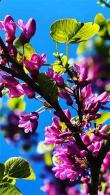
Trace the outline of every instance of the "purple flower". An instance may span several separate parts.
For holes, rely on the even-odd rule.
[[[20,116],[19,123],[19,127],[24,129],[25,133],[27,133],[35,131],[36,127],[37,129],[38,123],[38,113],[34,112],[27,114],[24,113],[24,114]]]
[[[22,21],[24,20],[19,19],[21,20],[18,20],[18,27],[24,32],[21,33],[20,40],[23,44],[28,43],[32,37],[35,33],[36,29],[36,21],[32,18],[30,18],[26,24]]]
[[[26,83],[22,83],[21,85],[23,89],[25,96],[26,94],[28,98],[34,98],[35,96],[35,92],[31,90],[27,84]]]
[[[69,93],[64,89],[63,89],[59,92],[58,96],[59,94],[59,97],[66,99],[67,103],[67,105],[71,106],[73,103],[73,101]]]
[[[53,169],[54,172],[56,177],[62,180],[69,179],[72,181],[74,181],[78,179],[84,174],[85,174],[88,166],[87,167],[87,162],[86,157],[82,157],[80,153],[81,152],[78,147],[75,143],[76,142],[69,142],[71,143],[65,144],[61,146],[60,145],[56,147],[55,152],[54,150],[53,162],[55,166]]]
[[[11,98],[14,97],[18,97],[25,94],[24,93],[24,92],[22,87],[19,83],[14,77],[10,76],[7,74],[1,71],[0,74],[1,78],[0,76],[0,85],[1,85],[9,89],[9,95]]]
[[[58,195],[58,190],[55,184],[54,184],[50,181],[46,179],[44,184],[45,185],[41,187],[41,189],[44,193],[45,191],[47,195]]]
[[[42,65],[46,63],[46,55],[45,54],[39,55],[41,54],[33,54],[31,57],[30,61],[26,60],[24,60],[24,64],[27,69],[31,74],[35,75],[38,71],[41,66]]]
[[[61,75],[53,71],[53,69],[49,68],[47,72],[46,73],[48,77],[55,81],[56,81],[57,85],[62,86],[64,85],[64,80]]]
[[[100,95],[96,94],[95,95],[92,91],[92,89],[90,85],[88,86],[83,88],[81,92],[81,96],[83,100],[83,112],[87,114],[87,113],[92,114],[96,114],[97,112],[100,108],[102,104],[107,102],[110,101],[110,94],[108,92],[104,92],[101,94]]]
[[[13,19],[10,15],[6,15],[4,19],[4,21],[0,21],[0,29],[3,29],[6,33],[6,42],[8,43],[12,43],[15,38],[16,24],[15,24]]]
[[[67,142],[72,141],[74,140],[73,136],[72,136],[70,131],[68,129],[65,124],[60,122],[57,117],[53,117],[53,122],[51,126],[47,126],[45,129],[45,143],[48,144],[58,144]],[[70,115],[69,111],[66,110],[65,113],[66,111],[66,116],[70,119],[71,116]]]

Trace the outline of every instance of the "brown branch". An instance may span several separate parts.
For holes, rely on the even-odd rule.
[[[92,154],[91,153],[87,148],[83,142],[79,134],[79,130],[78,127],[74,126],[66,116],[62,109],[61,108],[58,102],[59,101],[57,101],[53,103],[52,103],[50,98],[48,94],[43,95],[40,89],[39,85],[38,85],[33,81],[31,77],[30,77],[23,71],[22,64],[20,64],[14,59],[10,56],[4,43],[1,38],[0,36],[0,45],[3,50],[6,60],[9,62],[17,68],[18,68],[18,72],[16,72],[10,68],[4,66],[0,66],[0,69],[7,72],[8,73],[17,78],[22,80],[22,81],[26,82],[31,89],[36,92],[41,96],[54,108],[57,113],[60,113],[60,117],[61,121],[65,122],[66,125],[70,130],[74,136],[75,139],[77,144],[82,150],[86,150],[88,153],[89,159],[92,158]]]

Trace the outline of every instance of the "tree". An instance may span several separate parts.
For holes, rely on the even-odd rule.
[[[107,85],[104,85],[102,89],[98,90],[98,85],[96,89],[98,93],[94,92],[93,83],[94,85],[94,80],[98,80],[97,77],[99,70],[89,67],[90,63],[78,64],[72,64],[69,58],[69,44],[79,43],[80,45],[77,51],[80,51],[85,42],[97,34],[103,43],[108,40],[110,35],[109,30],[109,20],[107,20],[99,13],[95,18],[95,22],[82,23],[74,19],[64,19],[56,21],[51,25],[50,32],[51,37],[56,43],[56,51],[54,55],[56,59],[53,64],[46,64],[46,55],[37,53],[36,52],[30,43],[30,41],[36,30],[36,21],[31,17],[26,24],[20,19],[17,24],[12,17],[8,15],[4,20],[0,22],[0,28],[4,30],[5,34],[5,41],[0,37],[0,54],[1,58],[0,67],[0,90],[1,96],[6,93],[11,98],[19,98],[24,95],[31,99],[35,99],[43,104],[43,109],[53,110],[54,114],[53,121],[51,126],[46,127],[45,134],[44,148],[49,147],[49,151],[53,150],[53,160],[55,176],[63,182],[60,183],[66,183],[68,194],[71,187],[68,185],[74,186],[75,184],[79,184],[83,185],[86,194],[95,195],[101,190],[105,193],[109,193],[109,185],[105,186],[104,184],[108,182],[109,171],[109,158],[110,142],[109,138],[110,134],[110,126],[105,123],[109,118],[109,112],[107,112],[107,107],[110,100],[110,95],[109,91],[106,91]],[[34,132],[38,125],[38,120],[41,115],[42,109],[37,109],[39,110],[30,113],[20,112],[18,115],[18,122],[17,126],[23,130],[26,134]],[[62,43],[66,44],[66,55],[59,52],[58,43]],[[22,32],[18,38],[15,34],[18,27]],[[41,72],[41,67],[46,65],[47,69],[45,72]],[[63,108],[62,101],[64,98],[66,109]],[[7,187],[5,183],[2,188]],[[37,93],[41,97],[36,97]],[[48,181],[47,185],[51,185]]]

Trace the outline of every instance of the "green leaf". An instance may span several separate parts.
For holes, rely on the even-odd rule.
[[[5,163],[5,172],[9,177],[16,178],[26,179],[31,180],[35,180],[35,175],[31,167],[28,162],[24,159],[19,157],[15,157],[8,159]]]
[[[77,54],[82,54],[87,48],[87,42],[81,42],[78,46],[77,50]]]
[[[14,185],[16,183],[16,179],[12,178],[8,176],[7,176],[3,177],[3,178],[1,182],[4,183],[9,183]]]
[[[79,22],[75,19],[60,19],[62,20],[58,20],[54,22],[51,26],[50,30],[51,30],[50,34],[53,40],[57,42],[64,43],[78,43],[82,41],[85,41],[89,39],[95,35],[99,30],[99,26],[96,24],[94,23],[93,25],[91,22],[87,23],[83,23]]]
[[[97,23],[92,24],[91,22],[87,22],[89,23],[85,23],[81,28],[71,40],[72,41],[74,42],[74,40],[79,40],[76,42],[80,42],[85,41],[91,38],[98,33],[99,29],[99,25],[95,24]]]
[[[94,22],[100,26],[100,29],[98,33],[99,36],[105,36],[107,32],[106,20],[104,16],[103,15],[99,13],[99,14],[96,15],[94,21]]]
[[[110,119],[110,112],[102,112],[101,115],[101,117],[97,119],[96,119],[93,121],[97,124],[101,124],[105,122]]]
[[[47,153],[45,153],[44,156],[44,160],[47,166],[51,166],[52,164],[52,160],[51,153],[49,152]]]
[[[20,190],[13,185],[8,183],[1,183],[0,186],[0,195],[21,195],[23,194],[19,191]]]
[[[2,179],[4,175],[5,167],[5,165],[4,164],[0,163],[0,182]]]
[[[110,37],[110,20],[107,20],[107,28],[108,34]]]
[[[63,65],[65,68],[68,63],[68,57],[67,56],[63,56],[61,59]]]
[[[39,84],[40,88],[40,89],[42,93],[45,97],[48,96],[49,96],[52,102],[56,102],[58,97],[58,90],[57,86],[54,81],[49,78],[48,76],[43,73],[40,73],[37,77],[37,83]]]
[[[24,45],[24,55],[27,60],[30,60],[33,53],[34,55],[36,52],[32,46],[31,44],[27,43]]]
[[[23,46],[19,39],[20,38],[16,38],[13,43],[17,50],[20,54],[23,54]]]
[[[106,22],[106,20],[104,16],[102,15],[104,14],[98,13],[95,17],[94,22],[100,26],[104,25]]]
[[[11,110],[20,109],[18,110],[24,111],[26,106],[25,100],[24,102],[22,97],[18,97],[16,98],[10,98],[8,101],[8,105]]]
[[[66,71],[65,67],[64,67],[61,65],[54,64],[53,67],[54,72],[58,73],[61,72],[62,72],[62,73]]]

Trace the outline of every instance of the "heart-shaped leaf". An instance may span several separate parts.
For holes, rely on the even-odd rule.
[[[5,162],[5,172],[9,177],[16,178],[26,179],[33,180],[35,179],[35,175],[31,167],[28,162],[28,161],[25,160],[25,159],[18,157],[14,157],[9,159]]]
[[[50,30],[51,30],[50,34],[52,38],[55,42],[64,43],[77,43],[88,40],[89,39],[95,35],[96,35],[99,30],[99,25],[94,23],[93,25],[91,22],[85,23],[78,22],[76,19],[62,19],[54,22],[51,26]]]

